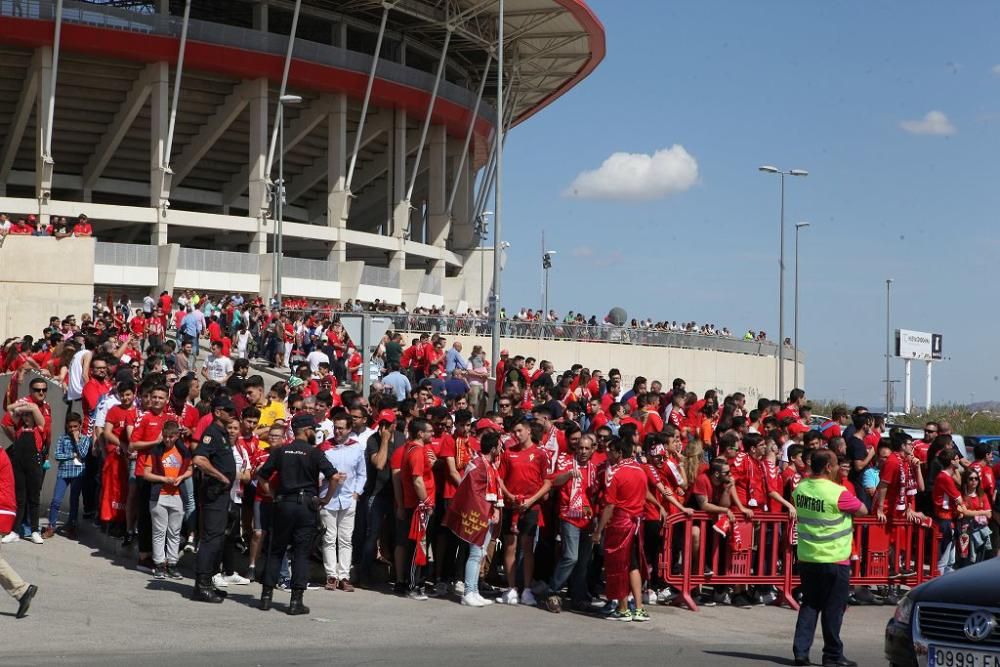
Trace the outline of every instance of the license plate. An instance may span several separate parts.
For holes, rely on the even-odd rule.
[[[929,667],[1000,667],[1000,653],[945,647],[938,647],[931,645],[929,649]]]

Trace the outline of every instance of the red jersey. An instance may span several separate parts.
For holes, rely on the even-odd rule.
[[[654,498],[661,495],[659,492],[658,487],[661,482],[660,477],[654,465],[647,463],[643,463],[638,465],[642,470],[645,476],[647,484],[647,489]],[[659,511],[656,504],[652,500],[644,499],[643,517],[645,520],[654,521],[659,520]]]
[[[962,501],[962,495],[949,471],[941,471],[935,480],[932,489],[932,499],[935,518],[942,520],[954,520],[957,516],[957,507]]]
[[[144,412],[138,417],[131,435],[130,442],[148,442],[156,440],[161,435],[163,427],[167,421],[176,421],[176,417],[171,416],[164,412],[157,416],[151,412]]]
[[[641,517],[644,511],[646,492],[648,487],[647,474],[638,464],[631,460],[620,464],[609,470],[610,480],[605,493],[606,502],[615,506],[614,514],[619,516],[623,514],[632,519]]]
[[[140,316],[135,316],[129,321],[128,326],[130,332],[137,338],[142,338],[144,335],[146,327],[146,322],[144,317]]]
[[[137,419],[137,409],[134,404],[130,408],[125,408],[120,405],[116,405],[110,408],[106,416],[106,424],[110,424],[112,434],[118,439],[121,444],[121,450],[126,453],[128,444],[127,427],[135,424]],[[106,451],[110,451],[115,446],[109,443],[106,447]]]
[[[891,452],[880,470],[880,483],[887,484],[885,512],[902,518],[911,502],[911,496],[916,494],[915,482],[911,484],[912,472],[909,464],[902,458],[898,452]],[[912,485],[912,494],[909,492]]]
[[[93,425],[96,414],[97,407],[100,402],[111,390],[113,386],[111,380],[100,381],[95,378],[91,378],[83,388],[81,400],[83,415],[82,433],[85,435],[93,436]]]
[[[413,485],[413,480],[418,477],[422,478],[426,491],[426,498],[433,502],[435,495],[435,482],[431,463],[429,459],[429,448],[421,443],[409,442],[405,447],[399,449],[405,449],[401,466],[401,482],[403,494],[403,507],[409,509],[415,508],[421,503]]]
[[[987,462],[976,462],[970,464],[970,469],[978,471],[980,478],[980,489],[984,492],[988,502],[992,504],[996,488],[996,480],[993,469]]]
[[[523,449],[519,444],[504,450],[500,460],[498,472],[508,492],[513,496],[525,499],[535,494],[541,487],[549,472],[549,464],[547,454],[541,449],[533,444]]]

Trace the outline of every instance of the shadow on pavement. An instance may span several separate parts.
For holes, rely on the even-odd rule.
[[[735,658],[752,661],[772,663],[778,665],[794,665],[794,659],[786,657],[737,651],[705,650],[704,654]]]

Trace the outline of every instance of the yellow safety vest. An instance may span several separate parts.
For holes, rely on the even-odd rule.
[[[797,553],[799,561],[814,563],[838,563],[849,559],[851,555],[853,531],[853,524],[851,515],[838,509],[839,499],[845,488],[827,479],[821,478],[817,479],[807,478],[800,482],[793,493],[793,502],[797,511],[798,538]]]

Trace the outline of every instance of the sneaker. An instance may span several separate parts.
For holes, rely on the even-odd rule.
[[[426,601],[428,597],[425,592],[423,587],[417,587],[419,588],[410,589],[407,593],[407,598],[412,600],[421,601]]]
[[[632,620],[635,622],[645,622],[651,620],[649,613],[644,609],[638,609],[632,612]]]
[[[643,604],[652,605],[657,604],[658,600],[658,594],[653,589],[649,589],[644,592],[642,596],[643,600]]]
[[[155,565],[151,558],[147,558],[137,562],[136,567],[137,570],[148,574],[153,574],[155,569]]]
[[[606,616],[608,620],[624,622],[631,622],[633,619],[633,613],[627,609],[623,611],[616,609],[612,613]]]
[[[498,599],[497,601],[503,604],[513,605],[517,605],[519,603],[519,599],[518,592],[516,588],[511,588]]]
[[[229,583],[226,578],[220,573],[216,573],[212,578],[212,583],[215,588],[224,588],[228,587]]]
[[[668,585],[657,593],[657,603],[667,605],[674,601],[678,596],[680,592],[676,589]]]
[[[718,604],[714,596],[702,593],[697,595],[694,600],[696,604],[700,607],[714,607]]]
[[[307,582],[306,586],[306,590],[316,591],[317,590],[321,590],[324,588],[312,582]]]
[[[485,601],[482,601],[477,594],[478,593],[473,592],[462,596],[461,603],[462,606],[477,607],[482,607],[486,606]]]
[[[443,581],[438,581],[427,594],[431,597],[445,597],[448,593],[448,584]]]
[[[456,595],[460,596],[464,596],[466,592],[466,589],[464,581],[455,581],[452,587],[452,592]]]
[[[44,543],[44,539],[38,531],[33,531],[30,535],[29,539],[33,544],[40,545]]]
[[[535,597],[530,588],[526,588],[523,592],[520,597],[520,604],[528,606],[537,606],[537,601]]]
[[[10,532],[0,539],[0,543],[4,544],[8,544],[15,543],[21,541],[20,535],[16,532]]]
[[[493,600],[485,598],[476,591],[472,594],[474,594],[479,602],[480,602],[485,606],[491,605],[495,602]]]
[[[243,577],[236,572],[225,576],[224,579],[227,584],[236,585],[247,585],[251,583],[250,579]]]
[[[153,578],[159,580],[164,580],[167,578],[166,565],[159,564],[154,567]]]
[[[285,578],[280,580],[276,588],[283,591],[289,591],[291,588],[290,579]]]
[[[185,578],[177,569],[175,564],[170,564],[168,563],[166,567],[166,574],[168,578],[178,580]]]
[[[753,601],[746,593],[740,593],[733,596],[731,602],[732,606],[742,609],[751,609],[753,606]]]

